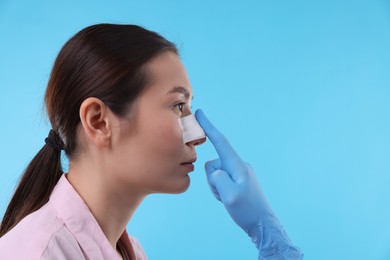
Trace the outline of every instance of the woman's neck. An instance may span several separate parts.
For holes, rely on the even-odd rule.
[[[113,183],[110,179],[107,173],[101,172],[94,167],[82,167],[79,165],[72,165],[67,176],[70,183],[82,198],[97,221],[112,247],[116,250],[117,248],[117,243],[125,230],[127,225],[135,211],[145,197],[146,196],[129,192],[123,184]]]

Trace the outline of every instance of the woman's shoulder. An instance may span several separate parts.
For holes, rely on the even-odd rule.
[[[36,211],[28,215],[24,218],[13,228],[10,231],[0,238],[0,259],[25,259],[32,259],[36,258],[37,259],[41,257],[49,242],[54,236],[64,225],[62,221],[57,217],[55,212],[49,204],[49,202]]]

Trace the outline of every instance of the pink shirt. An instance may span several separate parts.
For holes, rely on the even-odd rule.
[[[105,236],[99,225],[83,200],[68,181],[65,173],[60,179],[53,191],[48,202],[38,210],[28,215],[11,230],[0,238],[0,259],[91,259],[95,260],[100,259],[120,259],[117,252],[111,245]],[[130,259],[142,260],[147,258],[142,248],[136,239],[128,235],[126,229],[120,239],[121,244],[123,245]]]

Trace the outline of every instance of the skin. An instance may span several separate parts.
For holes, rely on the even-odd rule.
[[[114,250],[118,241],[136,209],[147,195],[154,193],[180,193],[186,191],[190,184],[189,172],[193,170],[186,162],[193,162],[196,158],[195,146],[201,143],[197,140],[184,144],[182,140],[182,132],[176,119],[190,114],[192,90],[186,71],[178,56],[171,52],[165,52],[152,59],[147,65],[147,69],[151,73],[152,83],[139,96],[132,111],[126,117],[118,117],[100,100],[96,98],[89,98],[84,101],[80,108],[81,123],[78,130],[78,138],[81,144],[81,151],[77,157],[71,160],[67,177],[69,181],[84,200],[99,224]]]

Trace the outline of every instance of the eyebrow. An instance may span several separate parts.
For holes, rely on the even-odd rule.
[[[186,99],[189,99],[190,95],[190,94],[187,89],[181,86],[175,86],[177,87],[173,87],[167,94],[178,93],[183,94]],[[192,98],[193,100],[193,97]]]

